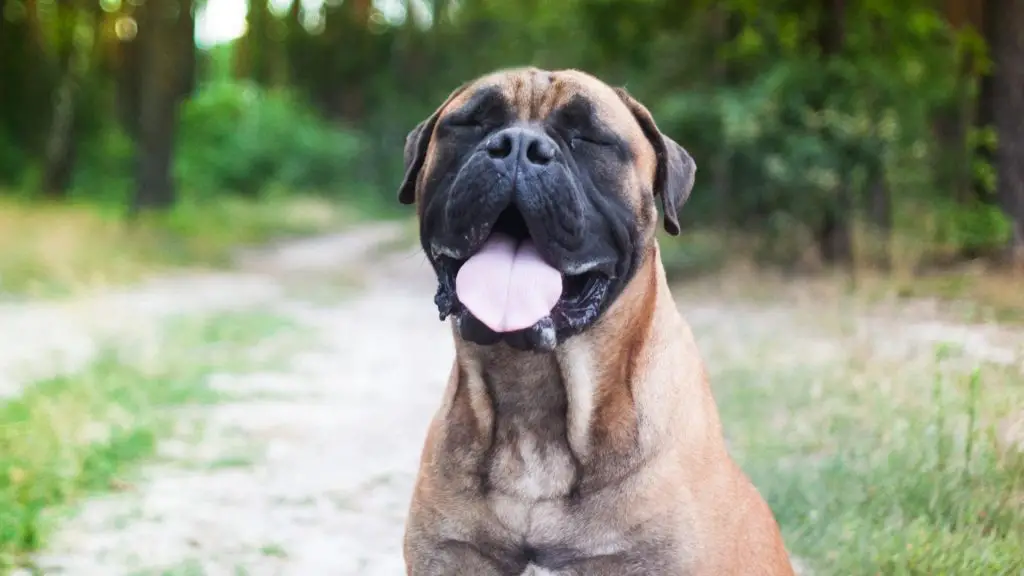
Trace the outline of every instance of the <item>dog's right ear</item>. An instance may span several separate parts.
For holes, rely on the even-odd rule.
[[[417,124],[407,135],[403,152],[405,173],[404,178],[399,188],[398,195],[399,202],[406,205],[415,203],[416,198],[416,188],[420,172],[423,166],[428,148],[439,116],[449,103],[467,88],[469,84],[463,84],[450,94],[443,104],[438,108],[426,119]]]

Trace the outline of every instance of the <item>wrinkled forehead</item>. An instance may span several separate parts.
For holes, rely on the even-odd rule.
[[[622,131],[633,130],[640,134],[640,129],[626,105],[611,87],[590,75],[576,70],[547,71],[534,68],[523,68],[496,72],[477,79],[463,92],[446,106],[444,115],[483,103],[487,100],[499,100],[512,111],[520,121],[534,122],[544,120],[557,111],[573,107],[584,110],[596,120]]]

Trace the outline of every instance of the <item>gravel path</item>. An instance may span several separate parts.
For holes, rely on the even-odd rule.
[[[324,241],[283,247],[274,253],[251,256],[249,274],[228,274],[155,282],[156,288],[97,299],[108,330],[139,323],[140,309],[150,318],[201,308],[261,305],[284,313],[317,331],[321,345],[302,353],[282,372],[215,378],[216,387],[254,393],[240,400],[204,408],[202,439],[167,441],[161,462],[145,469],[135,489],[91,500],[57,535],[37,561],[47,574],[90,575],[329,575],[392,576],[403,573],[400,550],[403,522],[427,423],[440,398],[454,354],[449,330],[437,318],[431,301],[434,283],[424,259],[412,248],[383,256],[371,249],[399,237],[397,227],[377,226]],[[766,306],[736,302],[698,290],[678,291],[681,306],[710,362],[726,361],[757,341],[791,339],[793,355],[777,361],[805,362],[811,355],[827,357],[843,344],[823,322],[821,310],[794,304]],[[984,354],[1017,363],[1020,334],[990,336],[991,329],[904,322],[898,335],[884,318],[864,316],[849,328],[858,340],[917,350],[944,333],[959,337]],[[57,306],[0,309],[1,337],[16,342],[22,333],[54,331],[49,342],[24,344],[16,363],[0,341],[0,379],[19,361],[22,367],[45,354],[44,347],[78,350],[78,362],[87,357],[92,327],[67,330],[67,318]],[[332,302],[312,302],[287,289],[287,276],[297,271],[331,268],[358,272],[363,289],[358,295]],[[219,467],[217,463],[246,454],[242,465]],[[8,330],[10,317],[20,322],[18,330]],[[5,386],[14,391],[18,383],[12,376]]]

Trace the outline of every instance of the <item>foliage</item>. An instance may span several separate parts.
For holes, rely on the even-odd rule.
[[[352,0],[308,8],[295,1],[282,12],[263,2],[251,3],[247,33],[236,42],[183,57],[174,43],[192,30],[184,26],[161,41],[185,76],[198,72],[198,81],[171,87],[181,102],[166,138],[175,139],[172,171],[179,201],[211,203],[227,195],[262,197],[268,190],[331,193],[351,202],[390,206],[400,174],[404,136],[459,84],[486,71],[508,66],[580,67],[628,88],[653,110],[662,130],[689,148],[699,165],[697,189],[682,215],[689,223],[762,236],[758,253],[789,263],[808,241],[826,258],[830,234],[850,235],[856,222],[886,243],[902,236],[927,247],[921,259],[935,261],[991,254],[1007,242],[1012,217],[996,207],[992,150],[996,145],[979,89],[981,76],[992,69],[978,10],[956,2],[940,13],[932,2],[782,3],[769,9],[748,0],[684,3],[661,0],[570,0],[563,2],[472,0],[393,3],[388,11],[370,0]],[[4,51],[0,71],[15,89],[0,98],[0,177],[21,190],[44,189],[62,164],[44,161],[46,141],[54,136],[58,89],[70,78],[70,57],[88,63],[88,74],[79,82],[71,198],[128,208],[144,192],[140,182],[162,182],[141,158],[160,154],[139,129],[141,92],[149,73],[132,65],[157,32],[147,31],[145,2],[107,2],[91,18],[76,17],[91,1],[24,19],[25,0],[1,0],[6,7]],[[121,34],[128,21],[141,25],[134,40]],[[38,71],[24,65],[26,59],[41,62]]]
[[[957,39],[938,15],[924,8],[909,7],[900,12],[889,6],[876,6],[848,16],[844,52],[824,60],[821,54],[801,50],[799,13],[773,13],[775,19],[750,21],[723,50],[742,65],[755,65],[758,72],[743,82],[665,96],[655,108],[664,127],[695,147],[698,158],[726,157],[732,193],[725,213],[729,221],[754,230],[778,217],[813,229],[828,212],[852,210],[863,214],[879,181],[890,189],[895,212],[908,211],[919,219],[922,208],[940,220],[941,237],[921,238],[944,246],[952,241],[958,250],[985,251],[1001,246],[1007,241],[1005,216],[986,202],[954,202],[948,187],[950,175],[937,168],[948,154],[932,136],[936,112],[954,103],[958,78],[949,74],[950,62],[956,60]],[[894,59],[881,39],[899,40],[899,57]],[[839,195],[841,190],[854,196],[844,202]],[[706,219],[707,205],[694,217]],[[984,166],[983,161],[973,157],[970,161]]]
[[[245,82],[226,81],[206,85],[183,106],[174,175],[184,201],[209,202],[227,195],[259,197],[274,190],[286,189],[298,193],[325,193],[339,198],[349,191],[342,188],[347,184],[354,189],[356,183],[347,178],[362,146],[361,137],[354,132],[327,125],[295,96],[283,91],[270,90]],[[77,199],[98,201],[109,206],[127,206],[133,184],[132,172],[134,151],[130,138],[116,128],[97,132],[86,147],[71,195]]]
[[[283,91],[265,89],[247,82],[223,82],[205,86],[182,110],[182,136],[179,142],[175,172],[183,188],[207,198],[231,192],[254,196],[274,187],[297,191],[330,190],[344,183],[362,144],[356,134],[330,127],[294,96]]]

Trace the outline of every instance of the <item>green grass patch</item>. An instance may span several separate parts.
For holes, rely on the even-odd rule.
[[[26,561],[27,555],[44,545],[47,534],[66,506],[93,492],[117,488],[123,484],[131,465],[153,455],[159,440],[170,431],[174,407],[214,401],[219,396],[207,386],[207,377],[217,371],[246,371],[282,359],[267,352],[266,344],[295,333],[293,326],[273,315],[240,312],[180,320],[170,323],[163,336],[148,345],[106,350],[86,369],[78,373],[42,381],[28,387],[21,396],[0,406],[0,574]],[[261,346],[259,357],[253,351],[257,345]]]
[[[221,266],[228,263],[236,249],[286,238],[320,234],[339,230],[365,215],[358,210],[323,199],[312,197],[273,195],[259,201],[236,198],[223,198],[203,203],[184,201],[166,214],[147,214],[132,222],[126,221],[120,208],[107,210],[92,204],[54,204],[0,199],[0,293],[46,297],[63,296],[92,288],[134,281],[157,269],[178,266]]]
[[[774,509],[791,552],[809,561],[815,575],[942,575],[973,576],[1018,575],[1024,571],[1024,462],[1001,451],[994,425],[1024,402],[1024,383],[1018,371],[968,362],[943,351],[934,362],[905,362],[898,365],[873,357],[850,360],[839,365],[773,369],[771,362],[756,357],[715,376],[715,387],[734,454]]]

